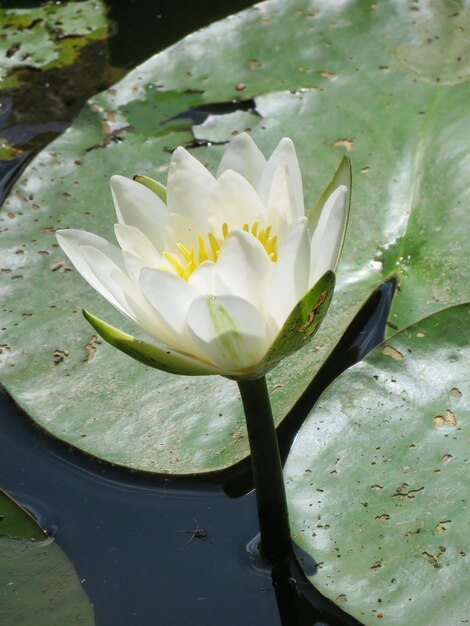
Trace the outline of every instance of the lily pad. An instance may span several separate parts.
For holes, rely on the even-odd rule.
[[[7,625],[21,624],[40,626],[61,626],[65,624],[87,626],[94,626],[93,608],[81,587],[75,572],[61,550],[51,542],[30,515],[4,493],[0,491],[0,623]]]
[[[389,3],[367,6],[358,0],[346,3],[271,0],[196,33],[151,59],[89,103],[72,127],[38,156],[18,182],[6,204],[3,215],[5,249],[1,261],[9,304],[3,312],[4,339],[2,382],[19,404],[50,433],[102,459],[137,469],[161,473],[192,474],[222,471],[247,456],[248,446],[240,401],[234,383],[215,377],[204,379],[175,377],[143,367],[98,340],[79,312],[84,307],[130,334],[136,333],[79,278],[55,247],[54,228],[82,228],[112,239],[114,215],[108,181],[111,174],[146,175],[165,182],[170,152],[178,145],[193,145],[191,119],[200,120],[200,109],[233,100],[245,115],[214,118],[196,130],[199,139],[229,140],[232,132],[249,127],[256,141],[268,155],[284,134],[294,138],[303,172],[307,208],[314,205],[343,154],[348,153],[353,162],[354,188],[350,224],[330,310],[312,344],[279,364],[268,377],[276,423],[280,422],[311,381],[370,292],[392,273],[400,274],[401,286],[390,321],[398,329],[446,306],[470,299],[470,244],[464,228],[470,202],[468,141],[470,84],[466,79],[470,55],[462,30],[470,28],[468,13],[455,8],[442,12],[440,3],[431,3],[427,11]],[[214,144],[193,149],[197,157],[215,171],[224,147]],[[214,41],[224,41],[224,47],[214,47]]]
[[[441,311],[394,335],[336,380],[320,399],[297,436],[285,467],[292,532],[300,562],[312,583],[325,595],[367,626],[378,623],[396,626],[435,626],[465,623],[470,613],[470,600],[465,586],[457,582],[467,580],[470,573],[470,517],[468,513],[468,484],[470,433],[470,303]]]

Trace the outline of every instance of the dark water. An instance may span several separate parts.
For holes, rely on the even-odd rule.
[[[95,609],[97,626],[214,626],[335,626],[358,624],[318,596],[303,580],[294,563],[279,565],[273,573],[258,557],[255,549],[257,530],[256,507],[248,465],[242,466],[236,476],[228,477],[225,486],[197,481],[154,478],[124,471],[98,462],[50,437],[33,424],[14,404],[6,394],[0,394],[0,486],[30,510],[71,560]],[[252,3],[235,0],[222,3],[198,2],[197,11],[187,2],[130,1],[112,3],[110,14],[116,33],[109,41],[112,65],[130,67],[189,32],[226,14],[242,9]],[[280,446],[284,457],[305,415],[323,388],[339,373],[381,340],[393,289],[393,285],[385,285],[370,301],[352,325],[343,342],[279,430]],[[3,182],[11,183],[24,162],[5,168]]]

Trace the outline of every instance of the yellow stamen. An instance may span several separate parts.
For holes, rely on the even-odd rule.
[[[172,265],[178,275],[185,280],[187,280],[185,273],[185,271],[178,259],[174,257],[174,255],[169,254],[171,253],[164,252],[162,256]]]
[[[219,253],[220,251],[220,247],[215,237],[212,233],[209,233],[208,236],[209,241],[213,257],[213,260],[216,261]]]
[[[178,249],[181,253],[187,262],[190,263],[192,260],[194,256],[194,250],[192,247],[189,251],[183,244],[179,243],[178,242],[177,247]]]
[[[199,264],[203,263],[204,261],[209,260],[209,256],[208,256],[204,240],[202,235],[198,235],[198,244],[199,260]]]
[[[216,236],[212,233],[208,233],[206,238],[200,233],[197,238],[197,252],[195,248],[188,248],[179,242],[176,246],[178,253],[163,252],[163,258],[170,264],[171,268],[162,264],[159,268],[168,271],[174,270],[177,275],[186,281],[188,281],[192,273],[196,269],[203,263],[207,261],[217,262],[221,247],[224,241],[228,238],[230,231],[227,223],[222,224],[222,238]],[[277,251],[277,244],[278,240],[277,236],[271,237],[272,226],[269,226],[264,229],[259,229],[260,221],[256,220],[251,227],[248,223],[243,225],[243,231],[252,235],[261,243],[272,262],[276,262],[278,258]]]
[[[261,243],[266,247],[266,244],[269,238],[271,230],[271,226],[269,226],[264,230],[263,230],[258,234],[258,238]]]
[[[265,245],[266,250],[272,261],[276,262],[277,260],[277,236],[273,236],[275,237],[269,238],[269,239],[266,246]]]

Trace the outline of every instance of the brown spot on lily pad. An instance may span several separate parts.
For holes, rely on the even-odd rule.
[[[340,138],[335,141],[334,140],[333,147],[345,147],[347,152],[351,152],[353,150],[354,144],[353,140],[344,138]]]
[[[455,415],[451,410],[446,410],[444,415],[437,415],[433,417],[433,428],[439,428],[445,425],[452,426],[457,426],[457,420]]]
[[[253,59],[249,61],[249,65],[250,69],[255,71],[260,69],[262,66],[262,64],[260,60],[256,59]]]
[[[422,553],[423,558],[424,557],[426,561],[435,567],[438,567],[438,563],[436,558],[431,554],[425,551],[423,552]]]
[[[462,392],[457,388],[455,387],[451,389],[450,394],[452,396],[457,398],[461,398],[462,396]]]
[[[447,529],[446,525],[450,523],[452,521],[450,520],[443,520],[438,522],[435,528],[437,533],[442,533],[446,531]]]
[[[52,264],[51,269],[53,272],[57,272],[61,273],[70,272],[73,270],[67,261],[59,261]]]
[[[449,454],[446,454],[442,456],[440,460],[441,460],[441,462],[445,463],[449,462],[454,458],[453,455]]]
[[[416,495],[424,490],[424,487],[420,487],[416,489],[411,489],[405,492],[405,489],[409,486],[404,482],[396,491],[396,493],[392,495],[392,498],[397,498],[402,500],[406,500],[413,499]]]
[[[329,80],[334,81],[337,79],[337,75],[333,72],[325,71],[320,71],[320,76]]]
[[[452,411],[448,410],[446,410],[446,414],[445,419],[446,417],[446,423],[451,424],[449,425],[456,426],[457,424],[457,420],[455,415]]]
[[[54,365],[57,365],[63,362],[65,358],[69,356],[69,351],[65,349],[63,350],[58,349],[54,351],[53,358]]]
[[[87,351],[87,355],[85,359],[83,360],[86,362],[90,362],[93,358],[96,352],[96,346],[102,343],[102,339],[97,336],[98,335],[93,335],[87,343],[85,347]]]
[[[398,351],[398,350],[393,347],[389,345],[386,345],[383,349],[383,354],[392,357],[395,361],[400,361],[404,359],[404,355]]]

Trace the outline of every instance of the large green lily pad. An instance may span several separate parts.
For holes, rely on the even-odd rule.
[[[6,332],[2,381],[19,404],[40,424],[57,437],[108,461],[147,471],[180,474],[220,471],[247,456],[248,447],[241,407],[235,384],[218,378],[181,378],[149,370],[97,340],[79,312],[84,308],[131,334],[136,332],[82,281],[55,247],[54,228],[83,228],[111,238],[114,216],[108,181],[111,174],[146,174],[165,181],[171,149],[193,141],[187,109],[237,98],[245,99],[242,115],[213,117],[195,131],[199,139],[228,140],[232,130],[249,130],[267,155],[283,135],[290,135],[296,143],[303,172],[307,207],[312,205],[327,183],[342,154],[347,152],[353,161],[354,187],[350,227],[338,271],[336,292],[328,315],[312,345],[281,363],[269,376],[275,419],[281,421],[318,370],[369,293],[394,271],[401,275],[401,287],[390,321],[398,329],[446,306],[470,299],[470,245],[464,227],[470,205],[468,130],[470,125],[467,39],[462,34],[470,27],[469,15],[454,2],[430,2],[426,10],[394,3],[368,4],[358,0],[346,3],[299,0],[288,3],[272,0],[204,29],[151,59],[87,105],[71,129],[39,155],[18,182],[3,211],[4,240],[11,248],[1,259],[9,304],[2,313]],[[194,153],[214,171],[224,146],[195,147]]]
[[[91,626],[95,623],[91,604],[86,596],[72,567],[60,549],[52,543],[30,515],[4,493],[0,491],[0,623],[10,626],[21,624],[28,626],[57,626],[72,625]]]
[[[436,313],[388,339],[361,362],[340,376],[323,395],[298,434],[286,464],[285,471],[293,538],[297,545],[300,562],[311,581],[318,589],[367,626],[379,623],[394,626],[436,626],[466,623],[470,614],[470,597],[464,581],[470,576],[468,487],[470,431],[470,303]]]

